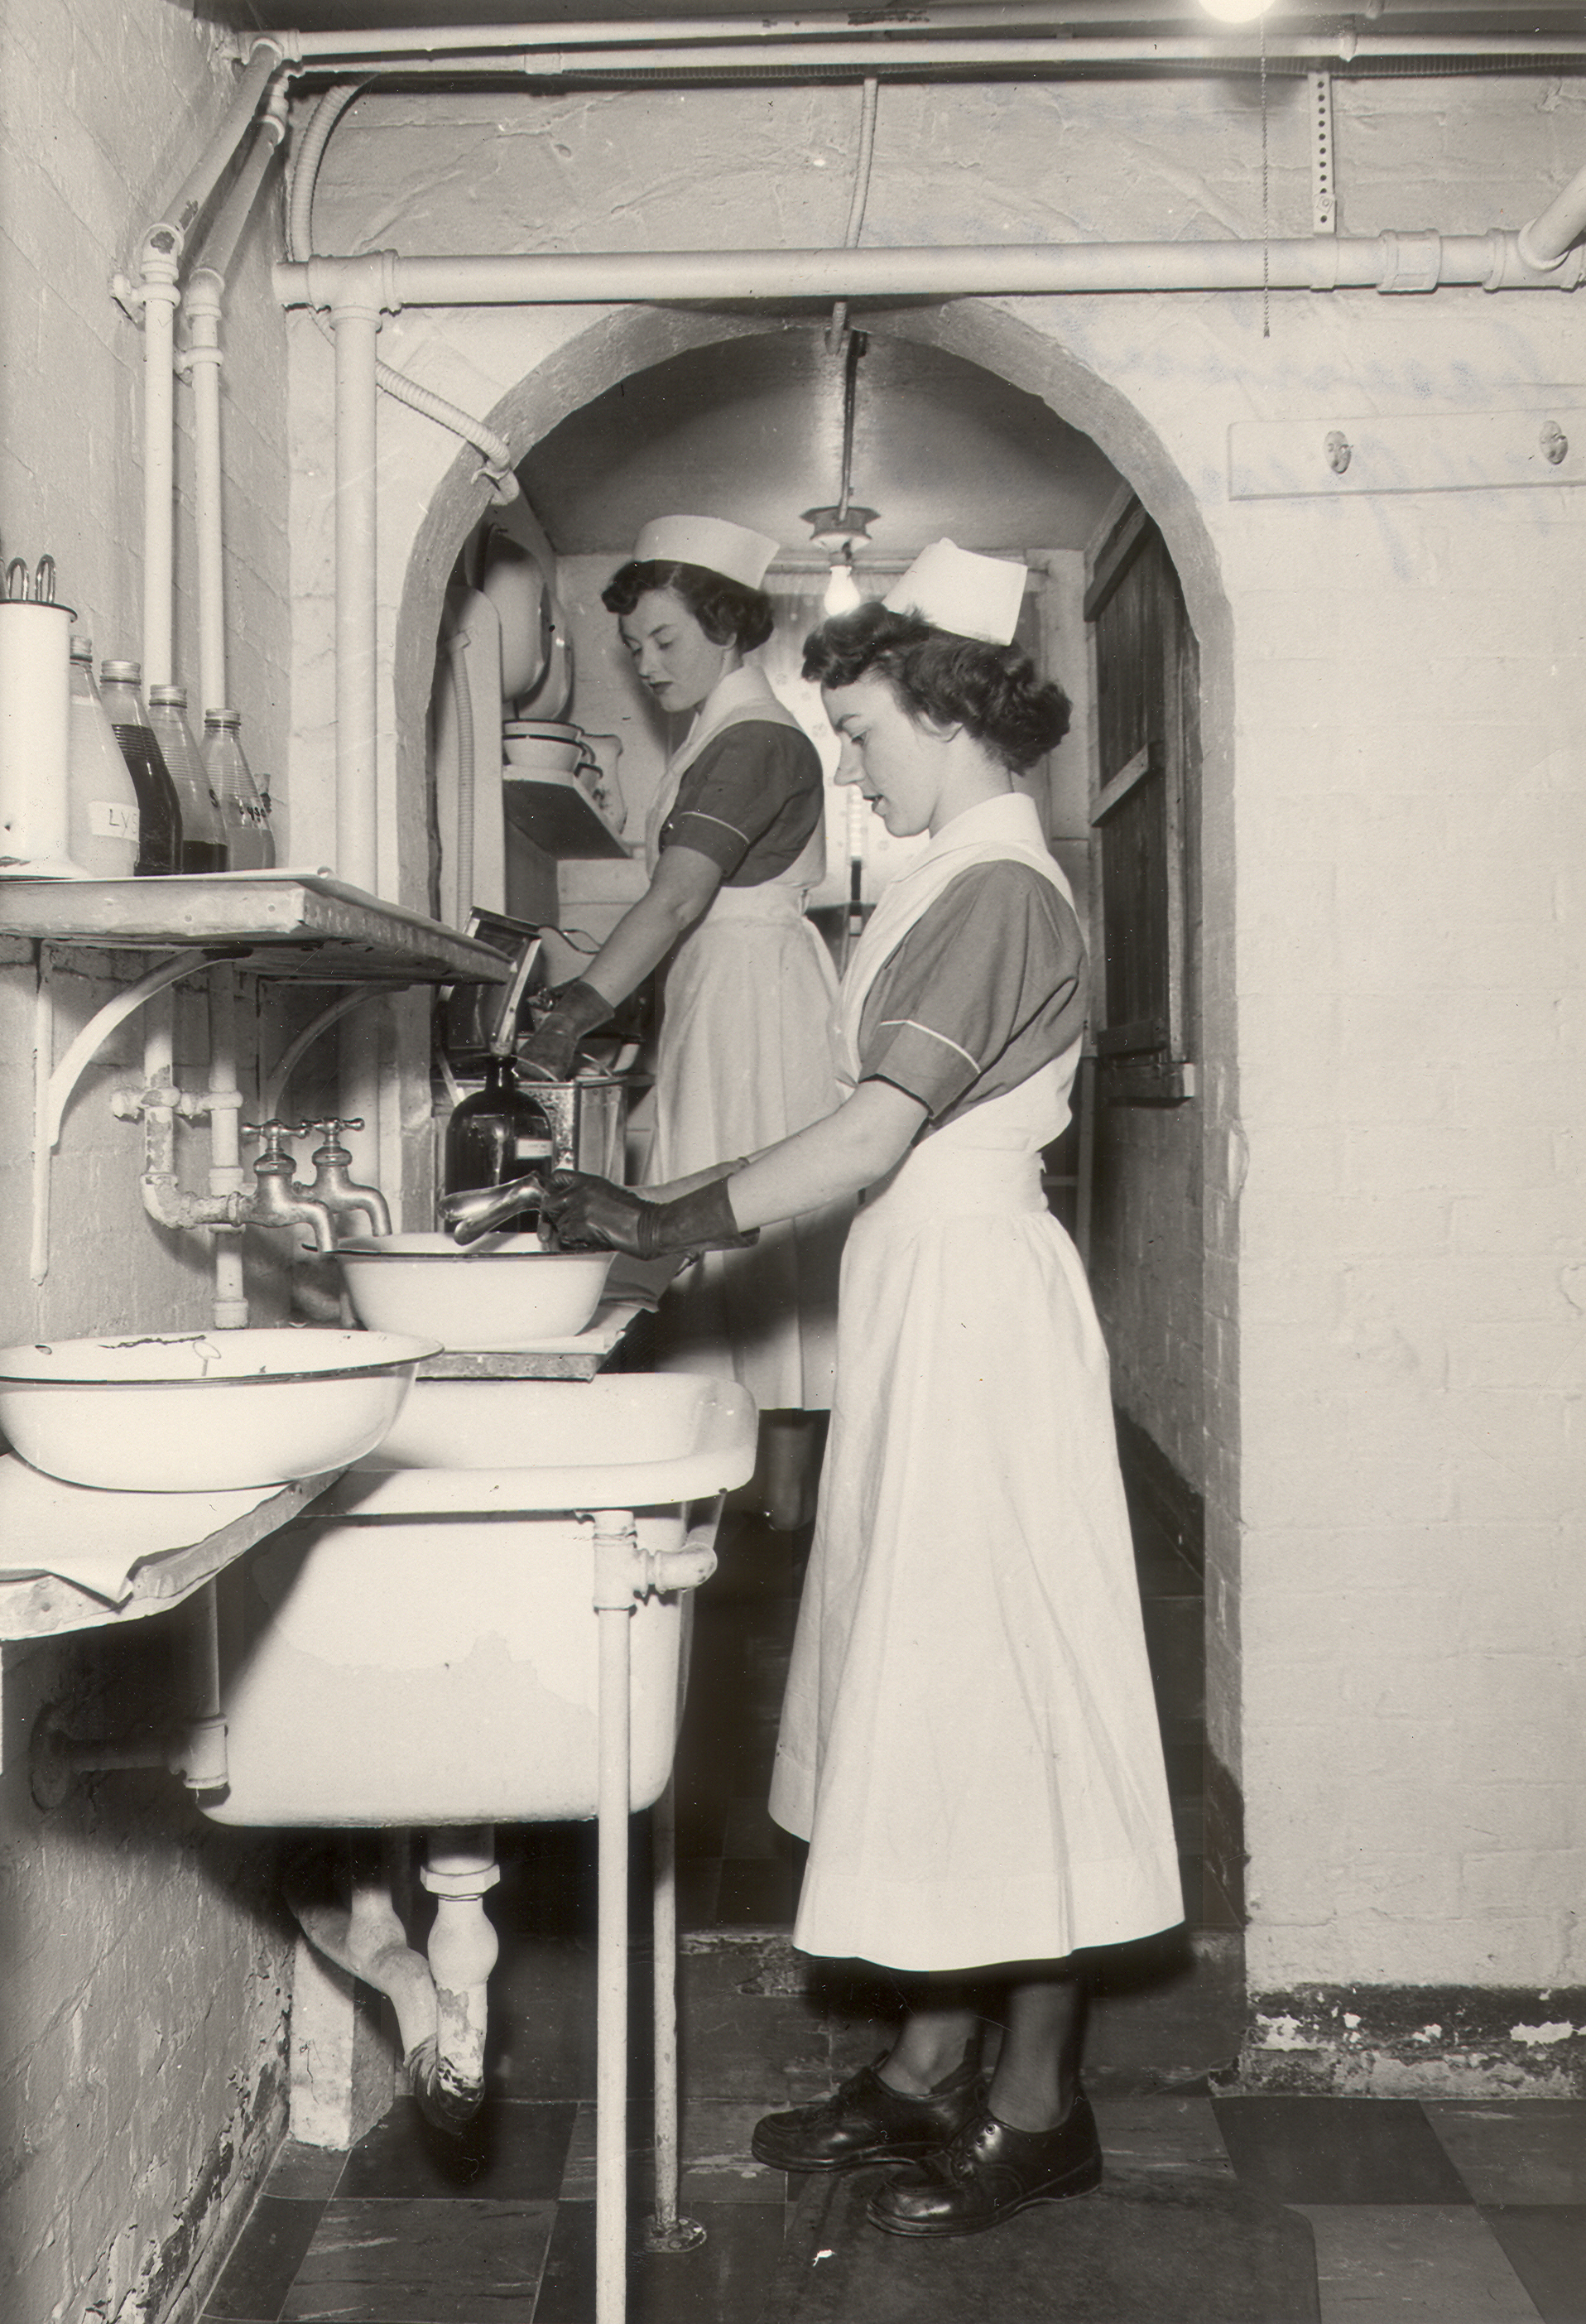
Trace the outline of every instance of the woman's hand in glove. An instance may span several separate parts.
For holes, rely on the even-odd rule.
[[[725,1176],[672,1201],[656,1204],[607,1180],[578,1173],[560,1171],[553,1173],[542,1201],[542,1216],[551,1220],[563,1248],[579,1245],[614,1249],[643,1259],[720,1248],[745,1248],[756,1241],[758,1231],[742,1234],[733,1216]]]
[[[585,1035],[609,1019],[614,1006],[585,980],[576,979],[558,988],[551,994],[553,1005],[517,1055],[516,1064],[523,1073],[549,1081],[565,1081],[570,1076],[577,1049]]]
[[[553,1174],[542,1197],[541,1218],[553,1223],[560,1248],[607,1248],[644,1258],[645,1231],[659,1208],[616,1184],[595,1176],[558,1170]]]

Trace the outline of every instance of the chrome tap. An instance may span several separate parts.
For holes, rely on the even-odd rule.
[[[353,1155],[339,1140],[338,1133],[344,1130],[363,1130],[362,1118],[331,1119],[308,1123],[307,1129],[322,1133],[324,1141],[309,1157],[317,1173],[309,1187],[301,1190],[310,1198],[323,1204],[338,1221],[346,1213],[361,1211],[367,1215],[371,1234],[389,1238],[392,1229],[388,1206],[379,1188],[353,1182],[347,1174]]]
[[[441,1197],[438,1205],[439,1217],[456,1242],[463,1246],[475,1241],[517,1213],[537,1207],[544,1187],[539,1173],[531,1173],[514,1180],[491,1186],[456,1192]],[[540,1239],[546,1248],[555,1248],[545,1225],[540,1226]]]
[[[304,1126],[272,1120],[258,1125],[242,1124],[242,1135],[262,1138],[264,1147],[254,1165],[256,1192],[236,1213],[236,1223],[271,1228],[301,1224],[313,1226],[318,1249],[327,1253],[336,1248],[335,1222],[329,1207],[295,1182],[295,1158],[285,1144],[286,1139],[304,1134]]]

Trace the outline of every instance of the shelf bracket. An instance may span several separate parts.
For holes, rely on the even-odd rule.
[[[57,1063],[52,1060],[55,1012],[51,980],[54,946],[41,944],[34,1031],[35,1121],[32,1180],[32,1227],[30,1274],[35,1286],[48,1277],[51,1163],[70,1098],[84,1071],[111,1033],[144,1003],[182,978],[209,966],[208,955],[188,949],[167,959],[102,1006],[83,1027]]]

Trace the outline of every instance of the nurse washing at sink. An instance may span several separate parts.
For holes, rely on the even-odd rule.
[[[871,2222],[900,2236],[962,2236],[1099,2183],[1101,2150],[1079,2080],[1085,1950],[1142,1937],[1181,1920],[1179,1876],[1112,1426],[1106,1356],[1077,1252],[1042,1200],[1039,1155],[1066,1122],[1084,1015],[1084,950],[1065,882],[1013,777],[1061,740],[1069,706],[1012,644],[1025,569],[939,543],[926,551],[887,601],[826,622],[807,642],[806,665],[845,745],[838,780],[857,785],[891,833],[930,841],[885,892],[848,965],[839,1008],[846,1095],[838,1111],[742,1164],[655,1201],[591,1178],[571,1178],[553,1196],[563,1233],[644,1253],[719,1244],[862,1190],[843,1265],[832,1435],[782,1720],[771,1812],[810,1845],[794,1941],[813,1955],[864,1958],[898,1974],[906,2012],[890,2050],[819,2104],[766,2117],[754,2134],[758,2158],[793,2172],[902,2163],[870,2200]],[[989,2080],[978,2048],[985,2015],[1003,2027]]]
[[[713,517],[671,516],[649,524],[604,593],[639,682],[666,715],[693,718],[663,777],[646,832],[649,885],[578,978],[558,989],[553,1008],[521,1053],[521,1063],[554,1080],[567,1077],[581,1041],[659,964],[667,964],[657,1063],[652,1181],[670,1182],[778,1142],[832,1112],[839,1099],[829,1029],[835,984],[828,956],[802,908],[825,870],[823,781],[816,749],[747,656],[772,634],[771,602],[761,586],[777,543]],[[840,1220],[778,1224],[753,1249],[715,1255],[669,1293],[661,1314],[669,1369],[735,1373],[767,1416],[763,1467],[769,1515],[784,1526],[803,1520],[816,1434],[809,1416],[830,1404]]]

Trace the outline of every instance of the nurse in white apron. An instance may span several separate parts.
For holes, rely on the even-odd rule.
[[[1061,739],[1068,705],[1011,644],[1024,568],[936,543],[887,600],[824,624],[805,658],[847,748],[838,779],[857,782],[894,835],[929,833],[930,844],[883,895],[844,976],[839,1016],[851,1093],[835,1114],[775,1148],[659,1203],[581,1178],[557,1197],[565,1232],[646,1251],[704,1247],[853,1190],[867,1190],[844,1257],[832,1439],[782,1720],[771,1812],[810,1844],[794,1941],[810,1953],[877,1961],[901,1974],[908,2012],[891,2050],[820,2104],[767,2117],[755,2132],[755,2154],[788,2170],[838,2170],[889,2159],[906,2163],[870,2200],[873,2224],[899,2236],[960,2236],[1100,2183],[1100,2145],[1078,2077],[1084,1986],[1077,1954],[1172,1927],[1183,1917],[1178,1868],[1113,1434],[1105,1353],[1077,1253],[1041,1199],[1039,1154],[1065,1125],[1083,1019],[1083,950],[1066,885],[1012,776]],[[978,2069],[980,2012],[992,1993],[1004,2034],[989,2084]]]
[[[667,1183],[772,1144],[831,1112],[840,1100],[829,1028],[835,981],[826,950],[803,911],[807,894],[825,875],[823,779],[816,747],[746,654],[771,635],[771,604],[760,586],[777,543],[714,517],[674,516],[650,522],[604,593],[641,683],[667,714],[696,714],[659,787],[645,835],[650,885],[578,978],[558,989],[553,1009],[521,1053],[527,1069],[564,1079],[580,1042],[663,960],[667,964],[656,1075],[656,1132],[649,1178]],[[711,1255],[669,1292],[659,1320],[666,1369],[736,1375],[768,1416],[761,1477],[772,1524],[791,1527],[807,1517],[816,1437],[807,1417],[830,1406],[842,1216],[778,1224],[750,1250]]]

